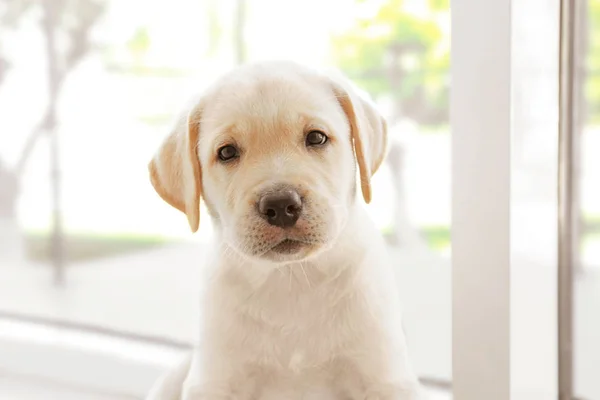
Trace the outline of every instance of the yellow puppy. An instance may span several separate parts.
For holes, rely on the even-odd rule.
[[[156,384],[148,398],[155,400],[227,400],[337,399],[408,400],[421,399],[419,383],[409,365],[394,278],[383,239],[362,208],[359,191],[368,203],[371,197],[370,180],[385,156],[387,140],[386,123],[371,103],[346,82],[289,62],[268,62],[241,67],[225,75],[187,109],[150,164],[151,181],[161,198],[186,214],[193,232],[199,228],[199,202],[203,198],[216,230],[203,308],[200,344],[191,358]]]

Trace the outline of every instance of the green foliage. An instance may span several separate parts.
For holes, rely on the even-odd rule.
[[[442,23],[449,18],[449,0],[428,0],[426,13],[415,13],[406,8],[404,0],[387,0],[379,5],[375,16],[367,15],[358,18],[350,29],[342,34],[332,38],[335,57],[338,64],[350,77],[375,97],[390,96],[394,101],[394,117],[406,117],[426,125],[438,125],[447,121],[448,101],[448,80],[450,57],[449,43],[442,29]],[[363,6],[375,0],[360,0],[357,5]]]
[[[435,11],[448,11],[450,8],[450,0],[428,0],[428,2],[429,8]]]
[[[585,64],[587,75],[584,88],[588,114],[588,122],[594,124],[600,124],[600,0],[589,0],[588,7],[588,20],[587,32],[581,32],[588,35],[587,46],[587,55]]]
[[[600,214],[588,214],[584,213],[583,217],[582,215],[583,229],[585,234],[591,234],[600,235]]]
[[[449,226],[425,226],[421,228],[421,233],[424,237],[430,248],[437,250],[445,250],[451,246],[451,232]]]
[[[220,46],[223,35],[224,28],[223,28],[218,10],[216,1],[209,1],[207,4],[207,10],[208,22],[207,26],[208,30],[209,44],[208,52],[207,56],[211,57],[217,54]]]
[[[173,240],[161,237],[150,236],[110,234],[106,235],[96,234],[78,233],[76,234],[68,234],[65,239],[65,257],[70,263],[77,262],[81,262],[109,257],[113,257],[137,252],[146,251],[166,245],[174,242]],[[47,262],[51,260],[50,233],[44,232],[28,232],[25,237],[26,256],[30,260],[40,262]]]
[[[150,35],[147,27],[138,27],[132,37],[128,40],[127,45],[128,49],[131,54],[134,61],[134,65],[138,66],[142,66],[144,63],[144,58],[148,51],[150,47]]]

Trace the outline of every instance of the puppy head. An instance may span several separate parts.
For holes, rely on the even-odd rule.
[[[385,122],[372,105],[340,77],[333,79],[294,64],[271,62],[242,67],[224,76],[182,116],[149,165],[152,185],[164,200],[187,215],[192,231],[197,231],[199,224],[199,202],[202,197],[222,239],[232,248],[245,257],[280,263],[304,259],[332,246],[347,220],[356,196],[356,164],[359,168],[362,196],[369,203],[371,195],[370,180],[385,156],[387,137]]]

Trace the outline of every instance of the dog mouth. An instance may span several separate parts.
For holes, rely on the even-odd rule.
[[[305,248],[305,243],[297,240],[289,239],[285,239],[277,244],[271,248],[271,252],[272,251],[279,254],[293,254],[298,253],[304,246]]]

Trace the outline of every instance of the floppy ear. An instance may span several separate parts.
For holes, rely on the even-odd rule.
[[[366,96],[360,95],[347,83],[333,82],[334,92],[349,121],[356,159],[358,164],[363,197],[366,203],[371,202],[371,178],[379,168],[387,153],[388,140],[387,135],[387,125],[385,120],[377,110],[375,106]]]
[[[192,232],[197,232],[199,225],[200,201],[202,184],[201,179],[201,168],[197,152],[201,107],[198,102],[190,111],[185,113],[180,117],[172,131],[162,144],[148,166],[152,185],[161,198],[175,208],[186,214]]]

